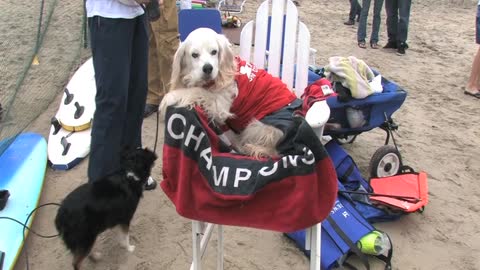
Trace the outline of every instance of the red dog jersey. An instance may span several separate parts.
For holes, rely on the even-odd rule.
[[[236,57],[238,64],[237,74],[235,78],[238,89],[238,95],[233,102],[230,112],[236,115],[234,118],[227,120],[227,124],[235,131],[242,131],[250,122],[254,118],[259,120],[268,115],[284,107],[296,99],[296,97],[280,79],[272,76],[266,71],[262,69],[257,69],[256,66],[241,59]]]

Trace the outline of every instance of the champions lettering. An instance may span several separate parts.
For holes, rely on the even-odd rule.
[[[212,154],[212,150],[209,137],[197,119],[188,119],[189,114],[173,113],[169,115],[167,112],[168,119],[166,124],[165,141],[169,145],[181,148],[185,155],[196,161],[199,168],[202,173],[208,180],[212,188],[249,190],[258,188],[269,182],[277,180],[293,175],[300,175],[311,173],[315,168],[315,158],[311,150],[304,146],[302,155],[287,155],[278,160],[262,161],[235,158],[234,154],[223,155],[217,156]]]

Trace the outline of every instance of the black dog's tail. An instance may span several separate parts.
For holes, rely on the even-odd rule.
[[[60,208],[57,213],[55,220],[55,225],[59,234],[63,240],[68,249],[74,252],[80,247],[85,246],[85,241],[87,241],[87,235],[82,235],[83,230],[80,227],[86,222],[81,215],[77,215],[61,207]]]
[[[58,232],[62,239],[65,234],[65,231],[70,231],[74,229],[69,223],[68,213],[61,207],[60,207],[55,218],[55,225]]]

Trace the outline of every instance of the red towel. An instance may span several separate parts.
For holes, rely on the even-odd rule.
[[[267,115],[277,111],[294,101],[296,97],[280,79],[271,75],[263,69],[259,69],[254,65],[247,62],[237,57],[236,60],[238,63],[238,70],[235,78],[239,92],[233,103],[230,111],[237,116],[228,120],[227,123],[235,131],[241,131],[249,124],[252,119],[261,119]]]
[[[219,129],[211,125],[200,109],[192,110],[171,107],[167,109],[164,147],[163,152],[163,180],[161,184],[162,189],[174,204],[178,213],[187,218],[219,224],[250,227],[285,232],[290,232],[309,227],[322,221],[330,212],[335,200],[337,191],[337,179],[334,167],[324,148],[304,119],[299,117],[295,119],[297,134],[290,136],[293,146],[281,157],[274,159],[258,159],[233,153],[218,137]]]

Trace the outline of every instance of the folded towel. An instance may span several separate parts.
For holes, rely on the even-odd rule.
[[[358,99],[364,98],[374,93],[374,92],[368,82],[374,78],[374,74],[367,64],[363,61],[353,56],[343,57],[336,56],[329,59],[329,64],[325,68],[325,73],[330,81],[334,82],[338,81],[345,87],[349,89],[353,98]]]

